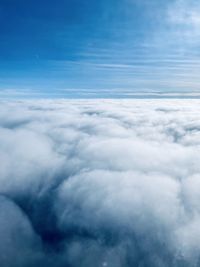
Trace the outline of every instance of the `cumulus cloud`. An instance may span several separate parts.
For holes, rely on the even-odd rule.
[[[198,117],[200,110],[199,100],[83,100],[75,101],[54,100],[35,101],[1,101],[0,114],[0,247],[0,261],[2,267],[47,266],[91,267],[96,266],[127,267],[131,266],[154,267],[170,266],[174,267],[185,266],[199,266],[200,258],[200,236],[199,227],[200,221],[199,194],[200,178],[200,123]]]

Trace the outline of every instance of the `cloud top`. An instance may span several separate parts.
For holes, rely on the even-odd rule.
[[[174,267],[185,266],[198,266],[200,258],[200,236],[199,232],[200,214],[199,202],[200,168],[200,124],[198,118],[200,110],[198,100],[98,100],[61,101],[42,100],[37,102],[31,101],[1,101],[0,116],[0,188],[0,262],[3,267],[45,266],[60,267],[64,266],[75,267],[82,266],[86,267],[99,266],[123,267],[136,266],[151,267],[170,266]]]

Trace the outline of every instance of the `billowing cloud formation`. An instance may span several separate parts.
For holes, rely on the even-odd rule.
[[[133,266],[148,267],[166,267],[199,266],[200,258],[200,191],[200,123],[199,119],[200,105],[198,100],[112,100],[46,101],[31,101],[1,102],[0,117],[0,257],[1,267],[47,266],[58,267],[92,267],[96,266],[125,267]]]

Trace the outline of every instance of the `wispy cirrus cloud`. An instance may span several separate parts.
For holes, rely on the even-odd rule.
[[[192,43],[199,42],[200,40],[200,19],[199,15],[200,9],[200,4],[198,1],[190,0],[189,1],[183,0],[176,0],[170,7],[168,11],[168,20],[172,27],[174,27],[174,31],[178,34],[179,34],[179,38],[182,34],[183,39],[185,37],[189,38],[184,40],[184,42]]]

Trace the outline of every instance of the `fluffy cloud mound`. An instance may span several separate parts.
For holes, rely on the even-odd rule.
[[[200,262],[200,122],[200,104],[198,100],[115,100],[41,101],[17,101],[13,102],[1,101],[0,115],[0,267],[48,266],[53,267],[92,267],[96,266],[121,267],[137,266],[144,267],[169,267],[199,266]]]

